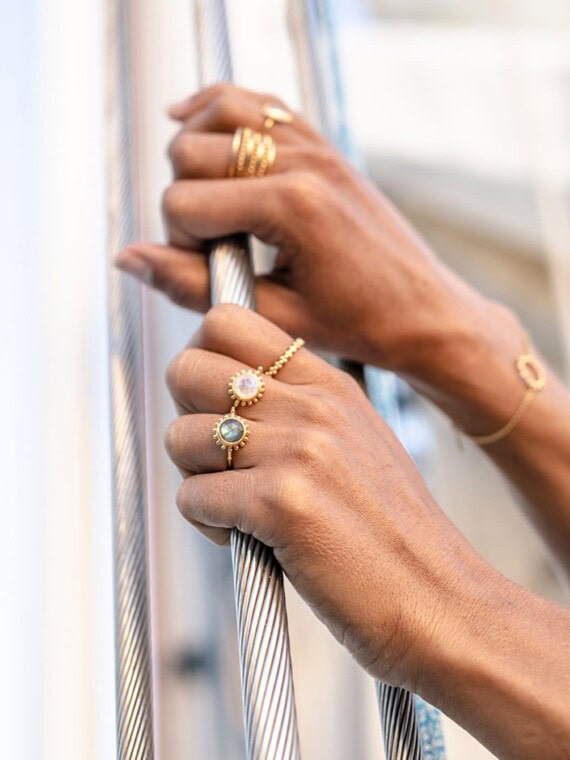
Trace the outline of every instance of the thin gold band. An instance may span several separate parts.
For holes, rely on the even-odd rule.
[[[264,374],[268,376],[275,376],[297,351],[305,345],[305,341],[301,338],[297,338],[277,360],[277,361],[268,368],[268,370],[264,371]]]

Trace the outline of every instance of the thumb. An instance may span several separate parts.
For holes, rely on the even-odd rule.
[[[172,301],[181,306],[197,311],[206,311],[210,305],[208,265],[206,254],[150,243],[137,243],[124,248],[116,257],[115,264],[119,269],[134,276],[143,283],[161,291]]]
[[[118,254],[115,263],[118,268],[134,276],[143,283],[161,291],[173,302],[183,307],[197,311],[206,312],[210,306],[208,260],[206,254],[174,247],[149,243],[137,243],[127,247]],[[285,330],[294,333],[305,328],[308,321],[303,301],[299,295],[285,285],[275,281],[271,276],[258,276],[256,280],[256,299],[258,312]]]

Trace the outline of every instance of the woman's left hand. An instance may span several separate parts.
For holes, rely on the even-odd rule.
[[[225,305],[211,309],[190,346],[169,367],[167,383],[182,415],[168,428],[165,447],[185,477],[176,499],[182,514],[212,540],[225,545],[234,526],[272,547],[288,578],[338,639],[375,676],[392,683],[417,686],[418,673],[426,671],[425,662],[433,661],[443,639],[448,643],[463,613],[462,602],[468,595],[471,581],[477,586],[488,569],[435,504],[409,456],[367,400],[356,381],[303,348],[291,358],[275,378],[267,377],[265,395],[257,404],[236,409],[250,426],[250,440],[234,454],[234,469],[226,470],[226,454],[212,441],[212,429],[232,405],[227,382],[239,370],[271,365],[292,342],[292,337],[257,314],[237,306]]]

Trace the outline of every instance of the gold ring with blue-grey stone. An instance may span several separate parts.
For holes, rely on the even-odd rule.
[[[213,436],[215,443],[227,452],[227,466],[232,467],[233,452],[244,447],[249,437],[250,431],[247,421],[236,414],[234,406],[231,411],[219,419],[213,429]]]

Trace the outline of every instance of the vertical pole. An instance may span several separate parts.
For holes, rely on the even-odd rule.
[[[309,121],[350,158],[354,158],[354,150],[350,141],[344,118],[336,58],[332,49],[331,29],[327,28],[328,16],[328,0],[289,0],[288,13],[291,35],[296,54],[298,74],[304,111]],[[444,754],[438,713],[406,690],[377,682],[376,689],[383,732],[386,757],[390,760],[443,760]],[[385,375],[383,386],[377,388],[383,410],[398,410],[389,376]],[[366,373],[368,383],[370,373]],[[424,735],[427,741],[421,742]]]
[[[133,168],[134,163],[129,46],[129,0],[106,0],[106,49],[108,56],[106,71],[107,173],[109,276],[109,327],[111,396],[112,410],[114,553],[116,666],[117,757],[121,760],[153,760],[153,740],[152,692],[147,551],[144,405],[142,349],[141,289],[136,282],[114,270],[112,263],[115,254],[134,239],[137,231]]]
[[[233,529],[231,537],[231,547],[235,592],[247,757],[251,760],[296,760],[300,757],[282,571],[275,559],[272,551],[252,537]],[[253,273],[247,235],[236,235],[212,243],[209,261],[212,303],[234,303],[250,308],[255,306]],[[196,24],[198,39],[199,65],[202,86],[234,79],[225,4],[224,0],[195,0]]]

